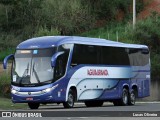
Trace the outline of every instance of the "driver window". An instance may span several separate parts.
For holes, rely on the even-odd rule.
[[[70,50],[70,48],[66,48],[66,47],[62,45],[58,47],[58,52],[64,52],[64,54],[60,55],[57,59],[55,69],[55,75],[54,75],[56,80],[57,79],[58,79],[64,76],[66,71],[67,64]]]

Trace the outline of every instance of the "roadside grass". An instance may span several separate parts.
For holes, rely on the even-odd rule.
[[[1,75],[0,76],[0,85],[5,84],[10,84],[11,80],[11,78],[10,73],[11,75],[10,71],[10,67],[9,70],[4,71],[0,71]]]
[[[11,99],[7,98],[0,97],[0,110],[7,110],[20,109],[27,109],[28,107],[26,103],[22,103],[16,104],[12,103]]]

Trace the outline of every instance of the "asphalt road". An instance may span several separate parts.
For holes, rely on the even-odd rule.
[[[55,104],[45,105],[41,105],[39,109],[37,110],[32,110],[28,109],[24,110],[19,110],[13,111],[11,110],[12,114],[13,112],[22,113],[28,112],[31,113],[42,113],[42,118],[34,118],[36,120],[78,120],[121,120],[160,120],[160,102],[137,102],[136,105],[132,106],[115,106],[111,103],[106,102],[102,107],[87,107],[82,103],[76,103],[74,108],[70,109],[64,109],[62,104],[59,105]],[[3,118],[1,117],[0,119],[6,120],[10,119],[11,120],[21,120],[22,118],[17,117],[13,118]],[[22,120],[27,120],[29,119],[27,118],[23,118],[24,119]],[[29,118],[30,119],[34,119],[33,118]]]
[[[86,107],[84,103],[75,103],[75,104],[74,108],[69,109],[65,109],[62,104],[59,105],[55,104],[41,105],[39,109],[37,110],[42,111],[160,111],[160,102],[138,102],[133,106],[114,106],[113,103],[105,102],[102,107]]]

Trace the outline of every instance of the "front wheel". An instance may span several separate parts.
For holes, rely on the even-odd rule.
[[[128,104],[131,105],[135,105],[136,98],[136,94],[134,93],[136,93],[135,90],[132,90],[130,94]]]
[[[64,108],[73,108],[74,104],[75,97],[72,90],[70,90],[68,94],[68,98],[66,102],[63,103]]]
[[[40,103],[28,103],[29,108],[32,109],[38,109],[40,105]]]

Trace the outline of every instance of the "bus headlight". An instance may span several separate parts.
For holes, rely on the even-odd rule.
[[[55,89],[57,86],[58,88],[58,84],[54,86],[53,87],[42,90],[42,93],[46,93],[50,92],[50,91]]]
[[[52,89],[53,88],[48,88],[44,90],[41,91],[44,93],[50,92]]]
[[[19,92],[13,89],[11,91],[12,94],[17,94],[15,93]]]

